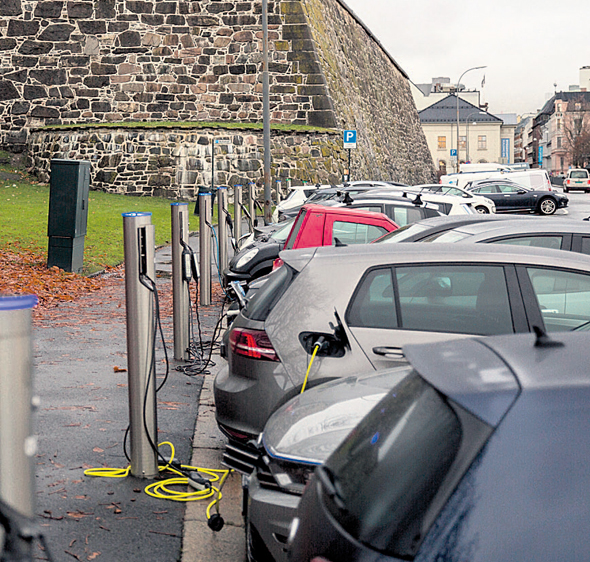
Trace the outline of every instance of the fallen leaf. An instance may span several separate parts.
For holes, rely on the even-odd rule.
[[[127,369],[125,368],[121,368],[117,366],[114,366],[114,372],[116,373],[123,372],[127,372]]]
[[[102,448],[96,447],[93,450],[93,452],[99,453],[103,453],[105,451]]]
[[[87,557],[87,560],[93,560],[97,557],[100,556],[101,552],[100,551],[98,552],[94,552]]]

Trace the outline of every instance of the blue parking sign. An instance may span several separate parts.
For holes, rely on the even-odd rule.
[[[350,148],[357,148],[357,130],[344,130],[343,135],[343,144],[345,149]]]
[[[453,149],[455,148],[451,149],[450,150],[450,156],[452,157],[456,157],[457,155],[457,149]]]

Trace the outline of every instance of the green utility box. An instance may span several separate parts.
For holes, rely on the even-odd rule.
[[[49,247],[47,263],[48,267],[56,266],[67,271],[81,273],[83,266],[84,240],[87,230],[90,169],[90,161],[53,159],[51,163],[50,192],[48,226]]]

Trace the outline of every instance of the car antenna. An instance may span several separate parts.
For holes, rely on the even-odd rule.
[[[548,334],[543,329],[534,324],[533,329],[536,335],[535,346],[536,347],[550,348],[553,347],[563,347],[564,343],[550,338]]]

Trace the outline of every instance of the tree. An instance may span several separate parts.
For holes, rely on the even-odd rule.
[[[590,101],[587,95],[581,92],[580,95],[575,97],[567,102],[567,107],[564,113],[564,119],[563,128],[565,136],[565,144],[569,154],[571,163],[575,167],[585,167],[590,165]]]

